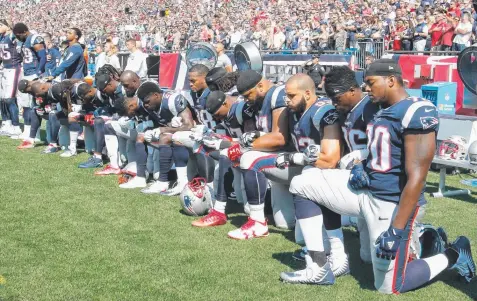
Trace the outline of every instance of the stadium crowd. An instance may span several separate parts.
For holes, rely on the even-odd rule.
[[[343,1],[327,0],[323,1],[245,0],[199,0],[162,1],[140,0],[133,3],[123,0],[92,1],[13,0],[0,2],[0,11],[9,13],[15,21],[22,21],[39,31],[51,33],[56,44],[67,38],[65,30],[69,25],[84,29],[86,42],[104,44],[108,38],[121,50],[125,49],[125,41],[131,37],[141,42],[144,48],[151,51],[160,44],[162,49],[177,50],[187,48],[190,43],[202,41],[222,42],[228,50],[240,42],[253,41],[263,49],[278,50],[295,50],[328,49],[339,50],[356,47],[357,42],[373,42],[394,50],[460,50],[474,42],[476,35],[476,15],[470,0],[393,0],[385,1],[369,0]],[[161,9],[167,9],[165,16],[161,17]]]

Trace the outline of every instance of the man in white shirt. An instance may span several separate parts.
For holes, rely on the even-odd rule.
[[[453,40],[453,50],[457,51],[461,51],[465,49],[466,47],[470,46],[470,41],[472,33],[472,24],[470,21],[470,15],[466,12],[462,14],[462,16],[461,21],[455,29],[455,36]]]
[[[130,52],[125,70],[129,70],[134,72],[141,78],[146,78],[147,76],[147,70],[146,57],[147,57],[141,50],[137,49],[136,45],[136,41],[133,39],[129,39],[126,43],[127,48]]]
[[[217,67],[223,67],[228,72],[232,72],[233,70],[232,64],[230,59],[225,53],[224,49],[224,45],[221,43],[217,43],[216,46],[216,51],[218,56],[216,65],[214,66]]]

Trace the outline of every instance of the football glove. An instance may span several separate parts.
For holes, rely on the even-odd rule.
[[[253,142],[258,138],[260,137],[260,132],[258,131],[254,131],[250,132],[247,132],[242,135],[240,139],[240,144],[245,147],[251,147]]]
[[[145,131],[144,134],[144,140],[149,143],[158,141],[160,136],[161,132],[160,128],[155,128],[157,129],[149,130]]]
[[[377,257],[380,258],[390,260],[394,260],[398,251],[404,230],[402,230],[395,228],[391,225],[388,230],[383,232],[377,239],[375,243]]]
[[[280,169],[285,169],[285,168],[293,163],[293,153],[279,153],[277,157],[275,159],[275,166]]]
[[[120,127],[123,128],[128,128],[129,118],[124,116],[122,117],[120,117],[117,121]]]
[[[45,114],[45,110],[43,108],[39,107],[35,109],[37,115],[40,116],[44,115]]]
[[[94,121],[95,117],[94,114],[86,114],[85,113],[84,118],[85,123],[90,124],[88,125],[92,126],[94,125]]]
[[[357,163],[366,159],[369,153],[370,152],[366,149],[362,149],[360,150],[356,150],[342,157],[339,163],[339,167],[340,169],[344,169],[351,170],[352,167]]]
[[[307,146],[303,153],[304,153],[304,159],[306,164],[309,165],[314,165],[315,163],[319,158],[321,149],[320,146],[314,145],[310,145],[308,146]]]
[[[365,188],[369,186],[369,177],[365,171],[362,162],[357,163],[359,164],[354,165],[351,171],[348,183],[349,183],[350,187],[355,190],[359,190]]]
[[[72,112],[78,113],[82,111],[82,105],[80,105],[72,104]]]
[[[231,161],[236,163],[240,161],[241,155],[243,154],[241,145],[239,144],[234,144],[233,146],[229,147],[227,151],[227,155],[228,157]]]
[[[216,149],[214,150],[219,150],[222,142],[222,139],[216,136],[211,135],[207,135],[203,137],[202,141],[203,145],[209,148]]]
[[[178,116],[174,117],[173,117],[171,121],[171,127],[175,128],[183,126],[182,125],[182,118]]]

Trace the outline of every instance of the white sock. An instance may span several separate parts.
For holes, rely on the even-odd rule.
[[[97,154],[99,153],[95,153],[93,154],[94,158],[97,158],[102,159],[102,154],[101,153]]]
[[[439,254],[437,255],[423,259],[428,265],[430,270],[430,280],[437,276],[439,274],[444,270],[447,269],[448,263],[449,265],[448,258],[443,254]]]
[[[114,135],[105,135],[105,142],[109,159],[110,159],[110,166],[113,168],[118,169],[119,167],[118,145],[118,140],[116,136]]]
[[[11,127],[12,125],[12,121],[10,120],[6,120],[1,123],[7,127]]]
[[[78,140],[79,132],[75,131],[70,131],[70,142],[69,147],[68,147],[71,152],[76,152],[77,140]]]
[[[306,246],[308,250],[315,251],[323,252],[324,251],[322,231],[318,230],[322,228],[323,222],[323,215],[318,215],[308,218],[302,219],[298,219],[297,222],[299,223]]]
[[[264,208],[264,204],[259,204],[261,205],[249,205],[250,209],[250,218],[256,221],[263,223],[265,222]]]
[[[216,199],[214,187],[214,182],[209,182],[211,183],[207,183],[207,186],[211,194],[212,200],[215,200]]]
[[[49,144],[53,147],[58,147],[58,144],[56,143],[51,143]]]
[[[29,137],[30,133],[31,125],[24,125],[23,135],[22,133],[22,135],[26,137]]]
[[[157,181],[159,180],[159,177],[160,173],[159,172],[155,172],[154,174],[153,172],[153,179]]]
[[[216,201],[214,206],[214,210],[216,210],[217,211],[225,214],[225,210],[226,206],[227,203],[222,201]]]
[[[182,183],[186,183],[188,182],[187,173],[187,167],[176,167],[177,178],[178,182]]]
[[[326,231],[331,248],[331,254],[334,255],[339,255],[337,256],[345,255],[344,242],[343,233],[341,228],[334,230],[328,230]]]

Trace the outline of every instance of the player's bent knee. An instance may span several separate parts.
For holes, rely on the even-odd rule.
[[[299,176],[295,176],[290,183],[289,192],[294,195],[301,196],[303,197],[304,196],[303,191],[303,187],[304,183],[303,179],[303,175],[297,175]]]

